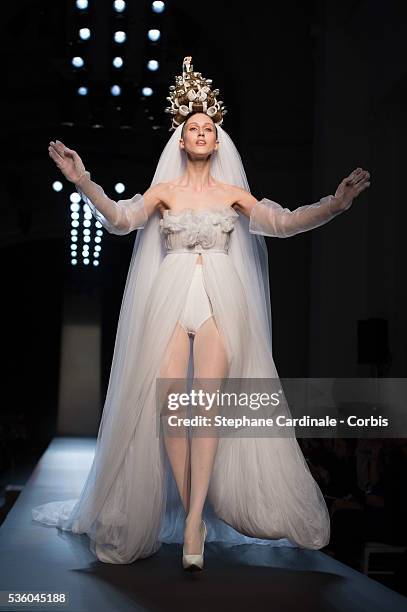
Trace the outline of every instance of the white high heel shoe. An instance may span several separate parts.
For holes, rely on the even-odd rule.
[[[183,545],[183,555],[182,559],[183,567],[186,570],[194,571],[203,569],[204,561],[203,556],[204,558],[204,548],[207,531],[205,522],[202,519],[203,529],[203,538],[202,545],[201,554],[185,554],[184,551],[185,547]]]

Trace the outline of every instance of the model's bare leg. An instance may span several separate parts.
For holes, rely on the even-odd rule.
[[[188,512],[189,504],[189,467],[190,459],[189,455],[190,449],[186,428],[183,432],[177,428],[177,435],[164,435],[164,440],[167,453],[178,489],[185,511]],[[187,333],[178,322],[170,340],[162,363],[160,369],[160,378],[178,379],[183,379],[186,381],[188,368],[189,354],[189,338]],[[186,390],[186,383],[180,382],[185,388],[171,388],[170,391],[185,392]]]
[[[212,429],[211,436],[205,437],[205,428],[201,428],[198,435],[193,435],[191,441],[191,477],[189,510],[186,519],[184,538],[185,554],[201,554],[201,541],[200,528],[202,517],[202,512],[208,489],[217,448],[218,440]],[[210,392],[215,392],[219,387],[219,382],[227,375],[228,365],[227,353],[213,317],[209,317],[198,329],[194,337],[193,349],[194,367],[194,377],[198,388]],[[209,414],[203,408],[199,414]],[[204,379],[213,379],[212,381]]]

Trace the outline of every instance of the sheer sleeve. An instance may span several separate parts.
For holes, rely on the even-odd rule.
[[[120,235],[124,235],[129,233],[136,229],[140,229],[144,227],[148,220],[148,216],[144,207],[144,200],[143,195],[139,194],[134,195],[131,199],[120,200],[116,202],[108,197],[101,186],[91,180],[89,172],[85,172],[75,185],[77,191],[83,200],[88,206],[93,215],[109,233]]]
[[[338,215],[346,209],[338,208],[338,200],[334,196],[330,195],[322,198],[318,203],[302,206],[292,211],[287,208],[283,208],[280,204],[265,198],[255,204],[251,211],[249,222],[249,232],[255,234],[260,234],[265,236],[285,238],[310,230],[325,224]]]

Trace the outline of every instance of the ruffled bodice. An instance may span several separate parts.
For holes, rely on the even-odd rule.
[[[192,252],[197,253],[205,251],[228,253],[230,239],[235,223],[240,215],[230,206],[213,209],[197,209],[187,208],[177,213],[166,209],[159,224],[164,243],[168,253]]]

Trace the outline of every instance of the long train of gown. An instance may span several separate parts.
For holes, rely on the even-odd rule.
[[[230,378],[278,378],[269,342],[254,329],[255,323],[249,312],[251,301],[228,254],[228,249],[239,214],[231,206],[217,209],[184,210],[179,213],[166,211],[160,223],[161,236],[167,252],[152,283],[137,338],[130,330],[117,330],[128,346],[138,346],[130,363],[121,364],[131,383],[123,394],[116,384],[116,373],[112,370],[105,404],[115,402],[120,409],[103,412],[93,464],[79,499],[49,502],[32,509],[33,520],[77,533],[88,533],[92,552],[103,562],[128,563],[155,553],[163,542],[182,542],[184,512],[161,437],[156,433],[156,381],[164,352],[184,306],[198,253],[202,255],[204,285],[212,305],[215,320],[226,347]],[[208,527],[207,541],[218,541],[236,544],[251,542],[319,549],[329,542],[330,522],[325,500],[309,469],[295,437],[250,437],[220,436],[204,512]],[[265,198],[256,204],[250,219],[250,232],[284,237],[322,225],[338,214],[331,209],[332,195],[317,203],[292,212]],[[131,199],[131,229],[144,227],[147,219],[141,194]],[[90,203],[96,217],[104,220],[108,208],[98,210]],[[124,220],[115,219],[116,227]],[[116,396],[110,396],[114,387]]]

